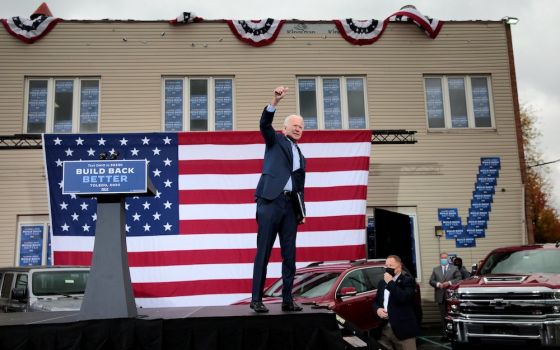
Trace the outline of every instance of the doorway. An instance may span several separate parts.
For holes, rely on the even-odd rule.
[[[367,233],[368,255],[368,259],[383,259],[392,254],[397,255],[401,258],[404,265],[414,277],[418,277],[417,271],[420,271],[419,260],[417,257],[418,245],[417,232],[416,211],[415,207],[382,208],[378,207],[373,208],[368,208],[368,224]]]

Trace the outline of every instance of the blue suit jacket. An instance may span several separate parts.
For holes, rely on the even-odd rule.
[[[376,316],[378,308],[383,308],[384,300],[384,292],[386,288],[390,293],[388,306],[389,322],[396,337],[402,340],[420,335],[420,330],[415,312],[414,301],[414,297],[416,285],[414,278],[410,275],[403,271],[396,281],[391,281],[387,283],[382,279],[378,285],[377,295],[373,306]]]
[[[272,126],[274,112],[269,112],[265,107],[260,120],[260,130],[266,144],[263,164],[262,173],[257,186],[255,196],[257,198],[264,198],[268,200],[273,200],[281,194],[290,176],[292,175],[293,191],[300,192],[303,197],[305,178],[305,158],[301,155],[301,168],[295,172],[292,172],[293,166],[293,156],[291,144],[285,135],[276,132]]]

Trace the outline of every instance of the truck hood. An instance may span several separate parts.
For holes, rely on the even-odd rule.
[[[496,286],[497,287],[532,287],[537,286],[546,287],[554,289],[560,289],[560,274],[536,273],[531,274],[491,274],[480,276],[474,276],[468,279],[462,281],[455,287],[467,287],[471,288]]]
[[[75,297],[69,297],[62,296],[58,297],[54,297],[50,298],[39,299],[31,303],[30,306],[31,311],[79,311],[83,300],[83,296]]]

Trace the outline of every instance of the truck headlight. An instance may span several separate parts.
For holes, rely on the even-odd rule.
[[[560,300],[560,290],[558,289],[557,289],[553,291],[553,295],[554,299]]]

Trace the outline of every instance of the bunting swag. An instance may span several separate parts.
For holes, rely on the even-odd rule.
[[[203,21],[203,18],[197,16],[193,13],[189,12],[184,12],[176,18],[171,20],[169,20],[169,23],[174,25],[181,24],[198,23]]]
[[[271,44],[275,41],[285,20],[277,20],[270,18],[266,19],[245,21],[246,20],[227,20],[228,25],[237,38],[253,46],[259,47]]]
[[[368,45],[373,43],[379,39],[387,26],[388,22],[409,22],[414,23],[423,30],[432,39],[436,38],[444,22],[422,15],[414,6],[405,6],[400,10],[388,17],[382,22],[374,19],[368,20],[355,20],[351,19],[339,20],[334,20],[336,26],[339,31],[345,40],[355,45]]]
[[[422,15],[417,9],[412,6],[405,6],[399,11],[395,13],[389,17],[389,21],[394,22],[410,22],[414,23],[426,33],[432,39],[436,38],[440,31],[444,21],[442,21],[435,19]]]
[[[59,18],[55,18],[51,16],[46,16],[41,14],[32,16],[34,18],[28,19],[19,17],[19,16],[8,19],[2,19],[0,20],[9,34],[26,43],[31,44],[39,40],[52,30],[60,20]]]
[[[374,43],[382,34],[386,27],[386,21],[381,22],[375,19],[367,20],[359,20],[347,19],[343,21],[339,20],[334,20],[336,27],[343,37],[349,42],[355,45],[368,45]]]

